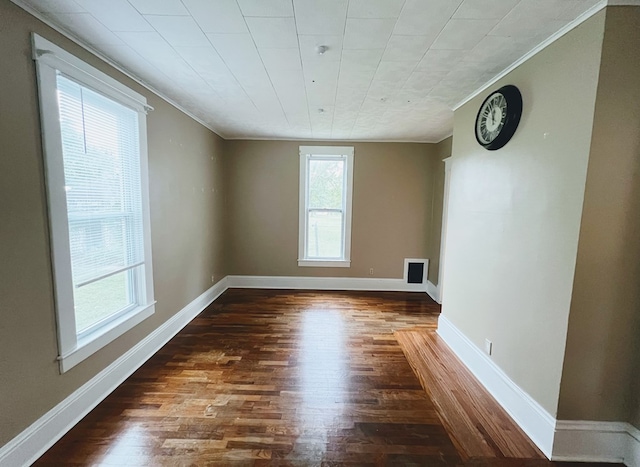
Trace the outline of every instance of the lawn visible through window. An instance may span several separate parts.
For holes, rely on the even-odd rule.
[[[74,296],[76,320],[76,332],[81,333],[96,324],[100,322],[110,315],[127,308],[133,304],[131,297],[129,283],[129,272],[125,271],[102,280],[83,286],[74,289]]]

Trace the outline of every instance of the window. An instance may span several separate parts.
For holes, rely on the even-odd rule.
[[[38,76],[54,279],[55,285],[60,369],[65,372],[152,314],[154,310],[149,214],[146,136],[146,112],[150,109],[145,98],[34,33],[33,46]]]
[[[300,146],[300,196],[299,239],[299,266],[335,267],[350,267],[351,216],[354,147],[318,146]]]

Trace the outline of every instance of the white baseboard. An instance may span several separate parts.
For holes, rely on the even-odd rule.
[[[640,467],[640,430],[632,425],[628,424],[627,428],[628,432],[627,445],[627,449],[625,457],[625,464],[630,467]]]
[[[623,463],[630,467],[640,467],[640,431],[628,423],[620,422],[574,421],[565,421],[559,420],[557,423],[553,448],[552,461],[592,462]]]
[[[444,316],[440,314],[437,332],[453,351],[520,427],[547,457],[551,458],[554,438],[555,418],[550,414],[507,376],[507,375]]]
[[[424,284],[410,284],[401,279],[379,278],[326,277],[277,276],[232,276],[227,276],[229,288],[254,288],[277,289],[335,290],[385,291],[427,292]]]
[[[426,291],[429,296],[435,301],[439,304],[442,304],[441,300],[439,287],[435,285],[431,282],[427,280],[427,287]]]
[[[31,465],[38,458],[105,398],[194,318],[227,289],[227,279],[224,278],[194,300],[102,371],[45,414],[7,444],[0,449],[0,467],[11,467]]]
[[[640,467],[640,431],[628,423],[620,422],[574,421],[557,420],[518,386],[491,360],[443,315],[440,314],[437,332],[453,351],[520,427],[547,457],[555,461],[623,463],[630,467]]]
[[[30,465],[103,400],[185,326],[228,288],[256,288],[330,290],[401,291],[425,292],[425,284],[407,284],[401,279],[346,278],[257,276],[227,276],[195,299],[162,325],[90,380],[49,411],[0,449],[0,467],[10,467]]]
[[[202,294],[97,375],[61,402],[0,449],[0,467],[29,466],[184,327],[228,288],[270,288],[324,290],[423,291],[414,284],[406,284],[399,279],[339,278],[243,276],[227,276]],[[438,333],[464,363],[505,409],[545,455],[555,460],[597,462],[623,462],[630,467],[640,467],[640,431],[626,422],[557,421],[520,388],[445,317],[440,315]]]

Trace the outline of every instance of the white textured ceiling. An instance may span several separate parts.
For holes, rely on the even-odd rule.
[[[81,40],[188,111],[225,138],[310,139],[413,141],[438,142],[452,133],[453,106],[577,17],[598,4],[600,0],[19,0],[39,12],[52,23]],[[321,44],[328,48],[321,56],[315,50]]]

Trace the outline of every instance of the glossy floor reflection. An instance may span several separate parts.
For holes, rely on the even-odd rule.
[[[464,465],[551,465],[545,460],[470,459],[456,448],[440,420],[433,403],[414,374],[394,336],[394,330],[435,329],[439,307],[424,294],[278,291],[232,289],[226,292],[54,446],[36,464],[45,466],[98,465],[158,466],[163,465],[296,465]]]
[[[344,396],[349,390],[348,352],[345,345],[344,324],[344,317],[340,310],[322,307],[304,310],[301,319],[301,336],[297,360],[299,372],[301,402],[297,409],[296,421],[315,430],[316,438],[313,444],[314,457],[322,458],[327,448],[329,435],[334,427],[339,426],[345,404]]]
[[[460,458],[393,336],[393,330],[419,325],[434,326],[439,307],[422,295],[322,293],[246,290],[229,290],[169,343],[38,461],[42,465],[314,465],[350,462],[358,465],[420,462],[456,464]]]

